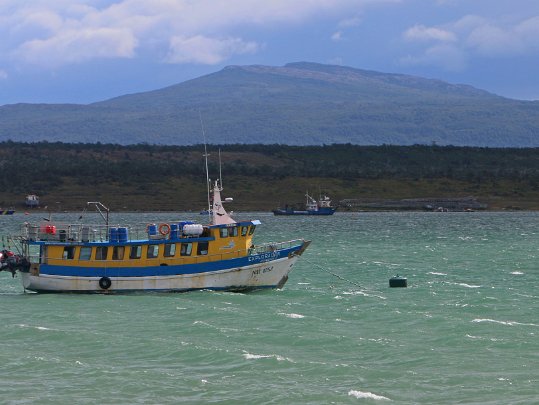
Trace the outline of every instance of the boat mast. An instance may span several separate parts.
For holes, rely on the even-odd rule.
[[[205,167],[206,173],[207,189],[207,193],[208,215],[208,221],[211,222],[211,217],[212,219],[211,213],[210,190],[211,186],[209,176],[208,161],[207,144],[206,139],[205,132],[201,115],[200,110],[199,111],[199,116],[204,144],[204,149]]]
[[[220,188],[222,191],[223,187],[222,172],[221,155],[221,151],[219,147],[219,180]]]

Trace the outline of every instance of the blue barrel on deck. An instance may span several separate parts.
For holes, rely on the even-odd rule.
[[[150,236],[156,236],[157,234],[157,225],[155,224],[149,224],[147,228],[149,237]]]
[[[128,228],[126,227],[119,227],[118,230],[118,241],[121,243],[126,243],[128,240]]]
[[[118,241],[118,228],[112,227],[114,228],[109,228],[109,241],[113,243],[119,242]]]
[[[175,223],[171,223],[170,226],[170,236],[169,236],[171,240],[178,239],[179,237],[179,224]]]

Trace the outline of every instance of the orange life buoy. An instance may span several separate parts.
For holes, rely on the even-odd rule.
[[[158,229],[160,234],[164,236],[168,235],[170,232],[170,225],[166,223],[161,223],[163,224],[160,224]]]

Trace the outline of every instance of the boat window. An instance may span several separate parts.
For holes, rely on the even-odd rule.
[[[100,247],[96,247],[96,254],[95,259],[98,260],[105,260],[107,259],[108,247],[106,246],[98,246]]]
[[[208,253],[208,242],[198,242],[197,251],[197,255],[207,255]]]
[[[125,247],[123,246],[114,246],[113,248],[113,252],[112,259],[115,260],[123,260],[124,258]]]
[[[228,237],[228,228],[220,228],[220,236],[221,238],[225,238]]]
[[[247,234],[248,227],[246,226],[242,226],[241,229],[241,236],[246,236]]]
[[[192,243],[183,243],[181,244],[180,255],[183,256],[190,256],[192,251]]]
[[[256,227],[255,225],[251,225],[249,229],[249,235],[252,235],[254,232]]]
[[[233,237],[239,236],[238,235],[238,227],[231,227],[233,228],[229,228],[229,235]]]
[[[80,249],[79,260],[90,260],[91,258],[92,247],[81,247]]]
[[[73,246],[65,246],[64,249],[63,255],[63,259],[74,259],[75,253],[75,247]]]
[[[177,244],[171,243],[164,245],[164,256],[167,257],[172,257],[175,255],[176,245]]]
[[[147,250],[147,258],[154,258],[158,257],[158,253],[159,247],[158,245],[148,245]]]
[[[132,245],[130,249],[130,254],[129,258],[132,259],[139,259],[141,256],[141,252],[142,250],[141,245]]]

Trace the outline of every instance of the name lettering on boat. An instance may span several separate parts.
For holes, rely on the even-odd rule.
[[[262,274],[270,272],[273,270],[273,266],[269,266],[264,268],[259,268],[252,271],[252,277]]]
[[[280,256],[280,252],[274,251],[276,252],[270,252],[259,254],[253,255],[248,258],[249,262],[264,262],[276,259]]]

